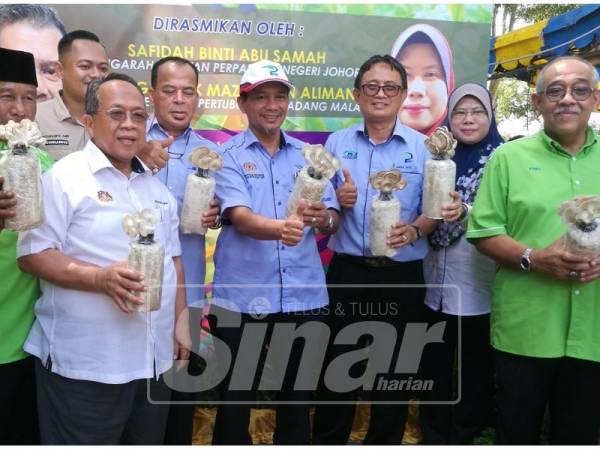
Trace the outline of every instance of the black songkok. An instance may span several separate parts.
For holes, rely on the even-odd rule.
[[[0,48],[0,81],[20,83],[38,86],[34,58],[31,53],[22,51]]]

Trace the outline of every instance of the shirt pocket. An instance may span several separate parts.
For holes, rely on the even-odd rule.
[[[421,202],[423,183],[423,178],[422,174],[411,172],[405,172],[404,175],[406,182],[405,188],[396,192],[396,196],[401,203],[401,215],[404,220],[411,219],[417,214]]]

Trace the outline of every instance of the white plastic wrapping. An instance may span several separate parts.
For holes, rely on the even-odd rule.
[[[129,243],[128,264],[129,268],[140,273],[144,278],[144,283],[147,287],[147,292],[135,292],[135,295],[139,297],[144,301],[144,305],[137,305],[126,301],[126,303],[131,312],[147,312],[159,310],[161,305],[163,272],[164,270],[164,255],[165,251],[163,245],[156,241],[149,243],[143,243],[138,241]]]
[[[450,192],[455,191],[456,164],[451,160],[445,159],[443,160],[427,160],[425,166],[425,170],[423,200],[423,215],[432,219],[442,219],[441,206],[451,202]]]
[[[311,202],[320,202],[323,196],[329,179],[324,177],[319,179],[313,178],[308,174],[308,166],[304,166],[300,171],[296,179],[292,193],[289,198],[286,210],[286,217],[296,212],[301,198]]]
[[[14,192],[17,203],[14,209],[15,213],[14,217],[5,219],[5,228],[14,231],[22,231],[38,227],[44,220],[41,172],[41,168],[39,160],[33,153],[28,151],[20,152],[9,151],[3,166],[3,170],[5,179],[3,189]]]
[[[585,232],[575,227],[570,227],[566,233],[565,244],[567,250],[572,253],[584,256],[595,257],[600,256],[600,226],[598,226],[593,232]],[[600,225],[600,220],[598,224]]]
[[[570,200],[562,203],[559,208],[558,211],[567,227],[567,231],[565,237],[565,245],[567,250],[572,253],[589,257],[595,257],[600,256],[600,196],[588,195],[575,196]]]
[[[302,168],[298,175],[286,208],[286,213],[287,217],[296,212],[300,199],[304,199],[310,202],[317,202],[321,201],[328,182],[340,167],[339,161],[321,145],[307,145],[302,148],[303,155],[308,165]]]
[[[154,240],[156,217],[150,209],[143,209],[137,213],[124,216],[122,223],[123,229],[127,235],[137,240],[129,242],[128,267],[144,276],[143,282],[147,288],[146,292],[133,291],[133,293],[145,302],[141,306],[127,302],[128,309],[133,312],[148,312],[160,309],[162,292],[162,286],[164,267],[164,257],[165,251],[163,245]]]
[[[373,256],[379,256],[394,257],[396,250],[387,245],[388,236],[391,230],[392,225],[400,220],[401,203],[396,197],[390,200],[381,200],[375,195],[371,203],[370,233],[370,248]]]
[[[205,235],[207,231],[206,227],[202,226],[202,214],[208,209],[210,201],[213,199],[215,190],[215,180],[211,177],[202,177],[195,174],[188,174],[186,185],[180,221],[180,228],[184,234],[194,234]]]

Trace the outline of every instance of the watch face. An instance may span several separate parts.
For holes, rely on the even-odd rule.
[[[530,270],[530,261],[529,256],[531,252],[526,250],[522,256],[520,261],[520,265],[523,270],[528,271]]]

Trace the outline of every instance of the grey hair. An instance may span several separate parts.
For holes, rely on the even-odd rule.
[[[96,79],[90,82],[88,85],[85,96],[85,113],[89,115],[93,115],[97,113],[100,101],[98,93],[100,86],[107,82],[117,80],[123,81],[131,84],[135,87],[143,98],[144,96],[142,91],[134,79],[125,74],[113,72],[107,75],[104,79]]]
[[[565,55],[552,60],[543,67],[540,72],[536,81],[536,93],[539,94],[543,93],[544,89],[544,77],[548,69],[556,63],[561,61],[570,60],[575,60],[580,62],[586,65],[590,70],[592,74],[592,88],[597,89],[598,82],[600,81],[600,76],[597,70],[593,64],[586,60],[580,57],[573,55]]]
[[[51,27],[56,28],[62,36],[66,34],[65,26],[54,9],[46,5],[30,4],[9,4],[0,6],[0,30],[7,25],[25,21],[32,25],[33,27],[41,29]]]

